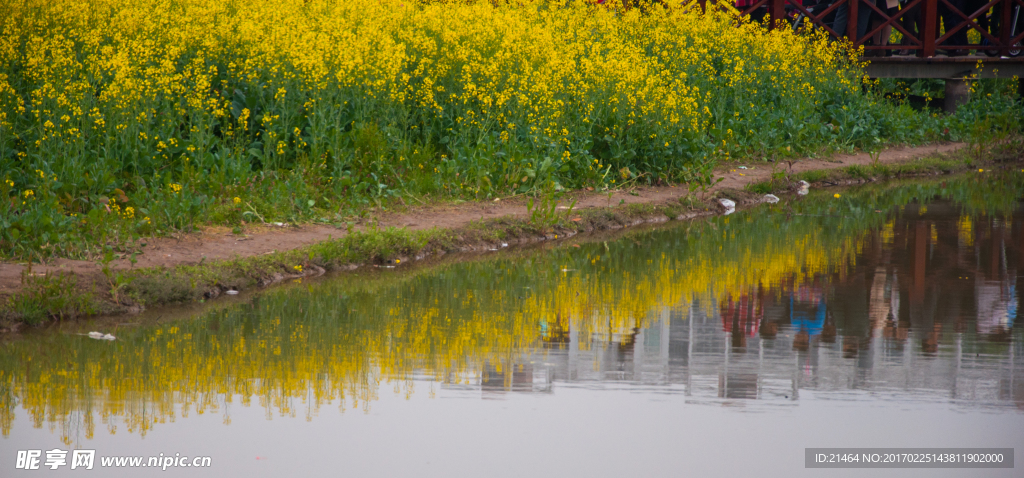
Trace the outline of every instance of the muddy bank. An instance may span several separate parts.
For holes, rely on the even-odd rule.
[[[571,213],[562,205],[553,221],[530,221],[525,198],[508,198],[496,201],[417,206],[401,211],[371,214],[367,220],[348,229],[314,225],[249,227],[240,235],[223,228],[209,228],[200,233],[181,237],[150,239],[134,267],[126,257],[104,266],[90,261],[55,260],[43,265],[0,264],[0,303],[6,304],[0,316],[8,323],[2,328],[11,329],[17,321],[41,322],[48,316],[67,317],[104,313],[136,312],[153,305],[211,299],[223,294],[297,278],[320,275],[330,270],[355,268],[365,264],[390,265],[450,252],[497,249],[523,243],[555,239],[593,231],[621,228],[644,223],[686,219],[724,212],[716,198],[731,198],[741,208],[760,203],[765,192],[792,193],[795,181],[805,177],[817,186],[908,176],[949,173],[986,165],[1020,160],[1019,145],[978,157],[959,143],[883,151],[876,159],[867,154],[840,156],[827,160],[805,160],[775,164],[760,162],[730,162],[715,175],[724,179],[708,191],[690,194],[684,186],[642,187],[606,192],[580,191],[567,195],[578,201]]]

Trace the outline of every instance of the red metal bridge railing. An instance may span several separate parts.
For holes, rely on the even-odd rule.
[[[703,10],[709,1],[722,7],[728,1],[729,9],[754,19],[768,19],[772,28],[821,28],[835,37],[851,39],[855,46],[864,46],[868,56],[908,53],[921,57],[933,57],[940,53],[949,56],[963,56],[972,53],[982,53],[991,57],[1017,57],[1021,55],[1024,38],[1024,0],[887,0],[858,0],[737,0],[696,0]],[[903,40],[898,44],[890,44],[881,38],[888,38],[890,29],[899,32]],[[976,31],[976,42],[972,43],[968,34]]]

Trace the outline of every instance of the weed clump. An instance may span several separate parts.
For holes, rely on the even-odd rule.
[[[60,320],[96,314],[97,306],[91,293],[83,293],[77,289],[77,277],[73,274],[61,271],[56,273],[46,273],[42,275],[33,274],[30,267],[22,273],[23,290],[8,299],[8,308],[14,319],[30,324],[37,324],[50,319]]]

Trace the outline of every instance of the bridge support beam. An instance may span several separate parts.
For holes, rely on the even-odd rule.
[[[967,81],[963,79],[945,79],[945,95],[944,110],[950,114],[955,113],[958,107],[968,102],[970,95],[970,87]]]

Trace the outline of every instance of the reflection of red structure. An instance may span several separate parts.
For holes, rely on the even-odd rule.
[[[824,289],[819,285],[800,284],[793,295],[793,299],[798,302],[804,303],[813,306],[819,305],[824,299]]]
[[[759,325],[763,317],[763,310],[761,302],[754,293],[745,293],[736,298],[729,294],[724,300],[720,301],[720,313],[724,330],[729,333],[740,332],[733,336],[753,336],[757,334]]]

